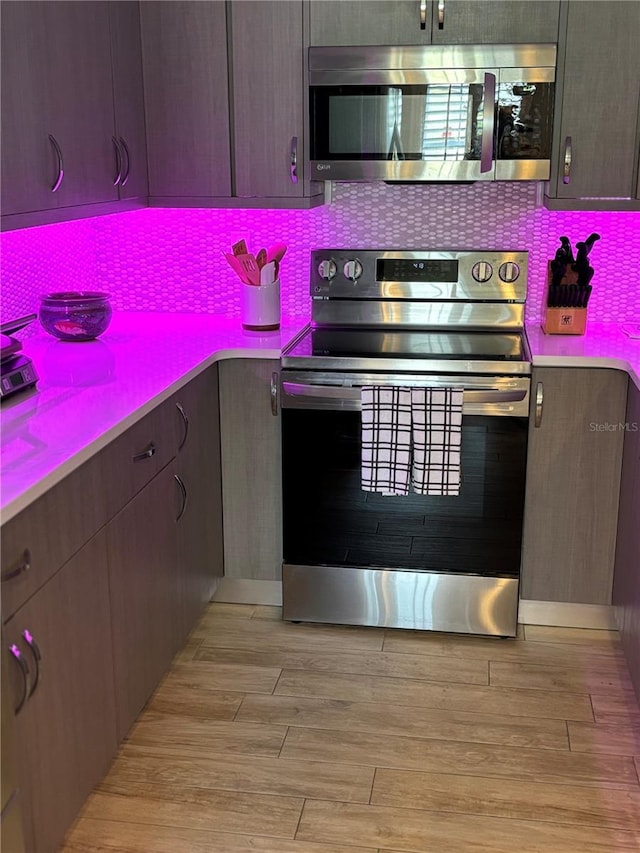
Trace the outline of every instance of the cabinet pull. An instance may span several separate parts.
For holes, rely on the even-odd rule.
[[[181,416],[183,423],[184,430],[182,439],[178,447],[178,451],[182,450],[186,443],[188,435],[189,429],[189,421],[186,413],[183,407],[180,403],[176,403],[176,407]]]
[[[419,17],[420,29],[425,31],[426,27],[427,7],[427,0],[420,0],[419,7]]]
[[[565,140],[565,148],[563,166],[563,184],[569,184],[571,179],[572,153],[572,136],[567,136]]]
[[[271,411],[273,416],[277,416],[278,412],[278,391],[279,375],[277,372],[273,372],[271,378],[270,389]]]
[[[117,173],[113,185],[114,187],[120,184],[122,176],[122,168],[123,166],[122,153],[119,142],[114,135],[112,139],[116,155],[116,165]]]
[[[138,453],[134,454],[132,458],[133,462],[138,462],[150,458],[155,455],[156,451],[156,447],[152,441],[147,448],[147,449]]]
[[[176,518],[176,522],[180,520],[184,514],[186,510],[188,498],[187,490],[185,485],[179,475],[174,474],[174,478],[180,490],[182,499],[182,505],[178,514]]]
[[[290,159],[290,179],[293,184],[297,184],[298,180],[297,169],[297,155],[298,137],[294,135],[291,140]]]
[[[9,648],[10,653],[20,667],[23,677],[23,690],[21,698],[14,709],[14,713],[17,715],[21,710],[31,692],[30,685],[30,675],[28,667],[17,644],[12,644]]]
[[[3,572],[0,578],[3,583],[16,577],[30,570],[31,566],[31,554],[29,549],[25,549],[23,553],[22,560],[16,568]]]
[[[22,635],[32,654],[35,662],[35,677],[28,694],[28,700],[32,697],[39,683],[42,668],[41,665],[42,656],[39,647],[37,643],[28,629],[23,629]]]
[[[535,413],[534,424],[535,428],[539,428],[541,425],[543,413],[543,382],[538,382],[536,387],[535,408]]]
[[[127,144],[124,138],[120,135],[119,141],[125,156],[125,164],[124,173],[122,177],[120,185],[123,187],[125,186],[129,178],[130,170],[130,162],[131,164],[130,153]]]
[[[54,194],[59,188],[64,177],[64,166],[61,148],[56,139],[51,133],[48,137],[55,151],[58,162],[58,173],[51,190]]]
[[[483,125],[481,145],[481,173],[490,172],[493,165],[494,137],[495,104],[496,88],[496,75],[489,73],[484,73],[484,95],[483,118]]]
[[[445,14],[445,0],[438,0],[437,8],[438,12],[438,30],[444,30]]]

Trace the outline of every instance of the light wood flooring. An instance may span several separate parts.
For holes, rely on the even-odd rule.
[[[135,724],[105,779],[94,791],[66,839],[62,853],[384,853],[612,853],[640,850],[640,715],[616,632],[525,626],[516,640],[365,628],[283,623],[278,608],[212,603]]]

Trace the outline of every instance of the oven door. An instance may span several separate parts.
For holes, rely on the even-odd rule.
[[[460,386],[462,377],[442,376],[341,374],[283,371],[280,377],[283,443],[283,615],[285,619],[515,636],[517,620],[518,584],[521,554],[530,378],[522,377],[464,376],[464,395],[460,494],[456,496],[386,496],[361,490],[361,445],[360,386],[366,384]]]

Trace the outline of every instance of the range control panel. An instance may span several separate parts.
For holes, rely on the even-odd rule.
[[[315,299],[423,299],[470,300],[524,302],[526,297],[528,265],[528,253],[523,251],[383,250],[318,249],[312,252],[310,278],[310,296]]]

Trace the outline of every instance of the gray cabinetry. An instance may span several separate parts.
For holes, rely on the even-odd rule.
[[[272,373],[278,369],[278,362],[270,360],[236,359],[219,363],[224,543],[225,578],[275,581],[281,579],[282,554],[281,531],[281,465],[280,418],[272,414],[270,402],[270,386]]]
[[[546,206],[557,209],[640,209],[637,188],[639,145],[640,63],[638,59],[638,36],[640,32],[640,3],[611,0],[586,3],[570,0],[562,28],[558,62],[562,82],[556,110],[552,176],[547,191]]]
[[[640,389],[630,381],[625,427],[623,464],[621,480],[619,516],[616,550],[613,596],[621,638],[638,698],[640,699]]]
[[[180,636],[183,640],[195,623],[207,602],[211,600],[223,571],[223,547],[218,372],[218,365],[213,365],[193,380],[173,397],[178,416],[180,435],[177,460],[181,503],[178,515],[178,567],[182,608]]]
[[[348,0],[337,3],[332,0],[311,0],[311,45],[390,45],[423,44],[556,42],[558,33],[559,3],[554,0],[522,3],[518,0],[444,0],[439,3],[435,0],[399,0],[387,2],[376,0]]]
[[[530,421],[525,507],[521,599],[608,605],[611,601],[623,435],[617,424],[624,420],[628,376],[620,371],[602,369],[534,368],[532,380],[533,398],[539,390],[544,395],[541,414],[533,410]]]
[[[26,672],[21,671],[14,656],[10,654],[10,694],[16,713],[13,722],[25,839],[25,850],[29,853],[54,853],[85,799],[106,771],[117,746],[109,607],[109,589],[104,532],[99,532],[3,625],[5,642],[21,655]]]

